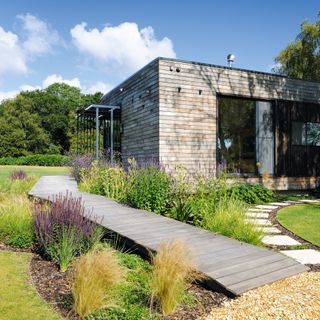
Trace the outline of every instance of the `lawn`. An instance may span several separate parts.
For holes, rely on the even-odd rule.
[[[9,177],[11,172],[15,170],[22,170],[26,172],[29,176],[33,176],[38,177],[45,175],[65,175],[69,174],[70,169],[67,167],[56,167],[34,166],[13,166],[8,165],[4,166],[0,166],[0,183],[4,181]]]
[[[281,209],[279,212],[277,217],[280,223],[286,228],[304,239],[313,243],[320,246],[320,204],[302,204],[300,205],[296,205]]]
[[[6,252],[0,251],[0,273],[2,281],[0,283],[0,320],[30,320],[40,320],[44,319],[49,320],[57,320],[62,318],[54,311],[41,299],[36,290],[30,283],[29,274],[29,263],[32,255],[28,253],[22,253]]]

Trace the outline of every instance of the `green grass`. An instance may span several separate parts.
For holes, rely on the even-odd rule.
[[[279,212],[277,217],[280,223],[286,228],[296,234],[302,238],[315,244],[320,246],[320,204],[300,204],[281,209]]]
[[[0,183],[4,182],[7,178],[9,178],[12,171],[17,170],[21,170],[25,171],[28,175],[29,176],[40,177],[43,175],[65,175],[69,174],[70,170],[68,167],[53,167],[31,166],[13,166],[9,165],[7,166],[0,166]]]
[[[29,265],[31,254],[27,253],[1,252],[0,250],[0,273],[1,277],[0,286],[0,320],[44,320],[57,320],[62,318],[54,311],[41,299],[36,290],[30,283],[29,275]]]

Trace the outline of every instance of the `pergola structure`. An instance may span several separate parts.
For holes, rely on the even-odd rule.
[[[94,104],[89,106],[84,110],[77,112],[77,138],[76,145],[77,154],[81,154],[95,152],[96,159],[99,159],[100,150],[110,149],[110,160],[112,163],[115,147],[115,127],[119,130],[120,118],[120,107],[100,104]],[[116,148],[119,149],[120,145],[117,144]],[[116,134],[121,133],[117,129]],[[118,144],[120,143],[118,138]]]

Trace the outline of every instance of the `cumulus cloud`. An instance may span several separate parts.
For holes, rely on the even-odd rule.
[[[53,46],[61,44],[61,41],[58,32],[50,27],[48,23],[30,14],[26,14],[24,15],[18,15],[17,17],[22,23],[22,28],[25,33],[25,39],[22,44],[25,53],[33,56],[36,55],[41,55],[48,52],[52,50]]]
[[[139,30],[137,23],[125,22],[117,26],[107,26],[100,30],[96,28],[92,29],[88,29],[86,23],[82,23],[77,25],[70,31],[74,44],[80,51],[89,55],[99,61],[104,63],[109,66],[120,67],[130,72],[134,71],[141,67],[153,59],[159,56],[172,57],[176,57],[172,41],[166,37],[160,40],[156,38],[152,27],[150,26]]]
[[[76,77],[72,79],[64,79],[61,75],[53,74],[48,76],[43,80],[42,85],[37,85],[35,86],[26,84],[19,86],[19,90],[5,91],[0,91],[0,102],[6,99],[10,99],[15,97],[22,91],[31,91],[44,89],[51,85],[55,83],[64,83],[69,85],[75,87],[79,88],[83,93],[89,94],[93,94],[97,92],[106,93],[114,87],[106,83],[100,81],[93,83],[89,85],[83,85],[82,87],[80,80]]]
[[[22,74],[27,72],[27,67],[24,53],[20,45],[18,36],[10,31],[5,31],[0,25],[0,75],[9,72],[19,73]]]
[[[6,73],[11,73],[26,74],[28,71],[28,61],[33,59],[38,56],[51,52],[54,46],[62,43],[57,31],[53,30],[46,22],[30,14],[16,16],[21,21],[23,34],[17,34],[10,31],[5,31],[0,25],[0,76]]]
[[[63,79],[63,77],[61,75],[53,74],[51,75],[50,75],[43,81],[42,86],[44,88],[45,88],[55,83],[64,83],[71,86],[79,88],[81,88],[80,80],[77,78],[76,77],[72,79]]]

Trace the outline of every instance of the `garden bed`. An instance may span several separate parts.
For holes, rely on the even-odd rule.
[[[71,278],[72,276],[72,267],[65,273],[60,272],[58,266],[52,262],[44,260],[41,256],[34,254],[30,264],[30,273],[32,278],[32,282],[44,300],[54,307],[64,317],[71,320],[81,320],[72,310]],[[165,317],[161,316],[161,319],[172,320],[194,319],[208,315],[213,308],[222,306],[222,304],[231,299],[220,293],[215,292],[208,290],[198,285],[194,284],[188,288],[187,292],[195,298],[195,305],[192,306],[184,304],[178,307],[174,314]]]

